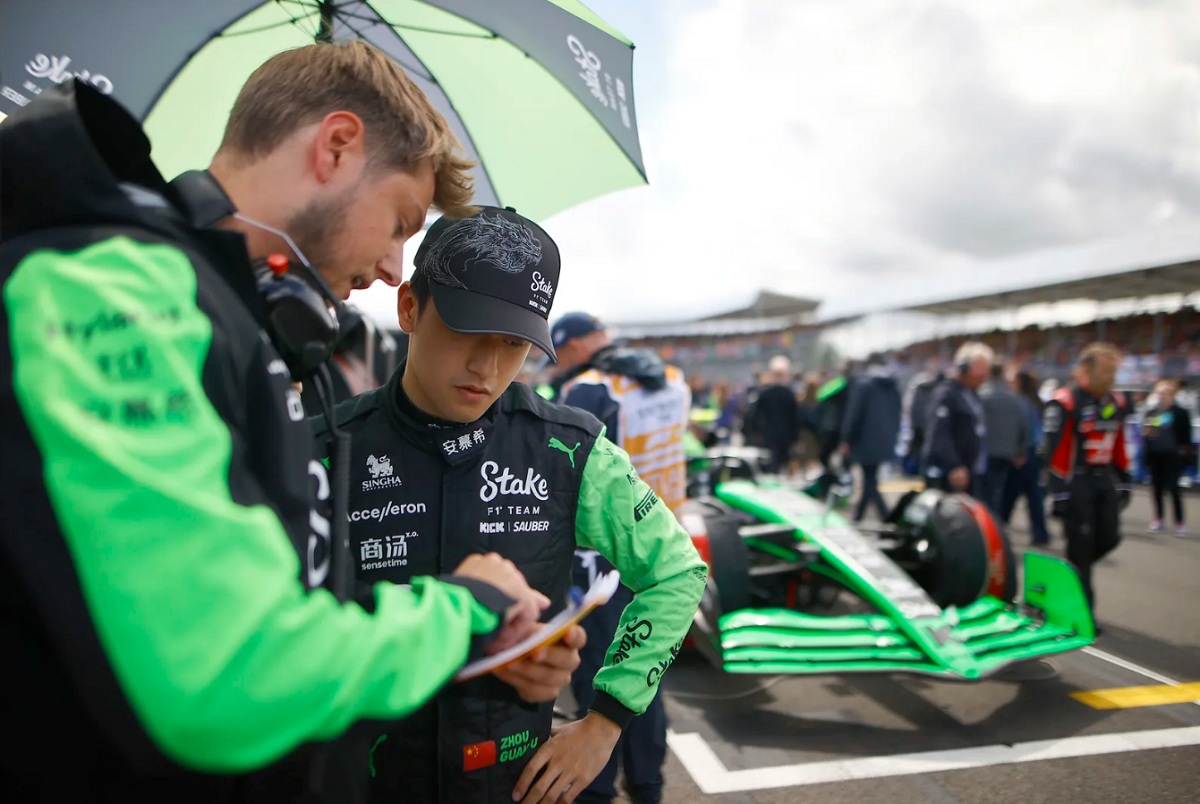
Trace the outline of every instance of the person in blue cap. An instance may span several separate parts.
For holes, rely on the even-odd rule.
[[[551,383],[561,403],[588,411],[604,423],[608,436],[629,454],[631,463],[664,503],[674,511],[682,504],[686,493],[686,462],[684,440],[689,422],[691,394],[681,369],[665,364],[653,351],[616,345],[601,320],[585,312],[571,312],[558,319],[550,331],[557,353],[559,371]],[[618,772],[623,766],[626,791],[637,804],[656,804],[661,801],[666,745],[667,718],[660,694],[655,696],[645,713],[631,720],[605,768],[576,800],[580,802],[610,802],[615,798]],[[605,660],[604,648],[612,639],[629,596],[626,589],[584,622],[589,640],[581,651],[581,664],[571,680],[577,703],[585,712],[594,695],[590,680]],[[595,550],[577,549],[574,572],[577,584],[586,584],[610,566]]]

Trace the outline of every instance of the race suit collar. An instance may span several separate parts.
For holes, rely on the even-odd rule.
[[[398,432],[415,446],[431,454],[439,454],[449,465],[459,465],[474,459],[482,450],[490,436],[500,401],[495,402],[479,420],[465,424],[434,417],[418,408],[403,390],[402,381],[407,361],[405,359],[389,379],[385,394],[385,408],[388,421]]]
[[[1102,395],[1098,395],[1078,384],[1072,384],[1072,392],[1076,410],[1080,410],[1087,405],[1093,405],[1100,410],[1104,410],[1111,406],[1116,411],[1121,411],[1125,405],[1125,397],[1121,392],[1112,390]],[[1114,414],[1109,413],[1106,418]]]

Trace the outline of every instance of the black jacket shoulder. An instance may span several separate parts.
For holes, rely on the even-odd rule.
[[[390,383],[338,403],[334,409],[334,420],[339,428],[351,428],[358,422],[381,410],[384,406]],[[329,435],[329,422],[324,414],[309,418],[310,424],[315,438],[322,439]]]
[[[502,410],[507,413],[525,413],[547,422],[577,428],[593,438],[600,436],[603,425],[594,415],[580,409],[547,401],[526,384],[513,382],[505,392],[502,398]]]

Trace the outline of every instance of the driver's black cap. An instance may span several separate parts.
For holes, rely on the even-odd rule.
[[[415,272],[425,274],[439,315],[449,328],[462,333],[506,334],[528,340],[556,361],[548,320],[559,279],[560,257],[556,244],[541,227],[509,208],[479,207],[472,216],[461,218],[440,217],[429,229],[414,258]]]

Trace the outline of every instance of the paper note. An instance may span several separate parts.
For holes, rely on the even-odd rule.
[[[463,667],[452,680],[460,682],[487,674],[514,662],[542,647],[553,643],[562,638],[570,627],[579,622],[596,607],[607,602],[616,591],[620,578],[619,572],[614,570],[598,577],[581,599],[572,601],[560,612],[537,631],[518,644],[498,653],[473,662]]]

